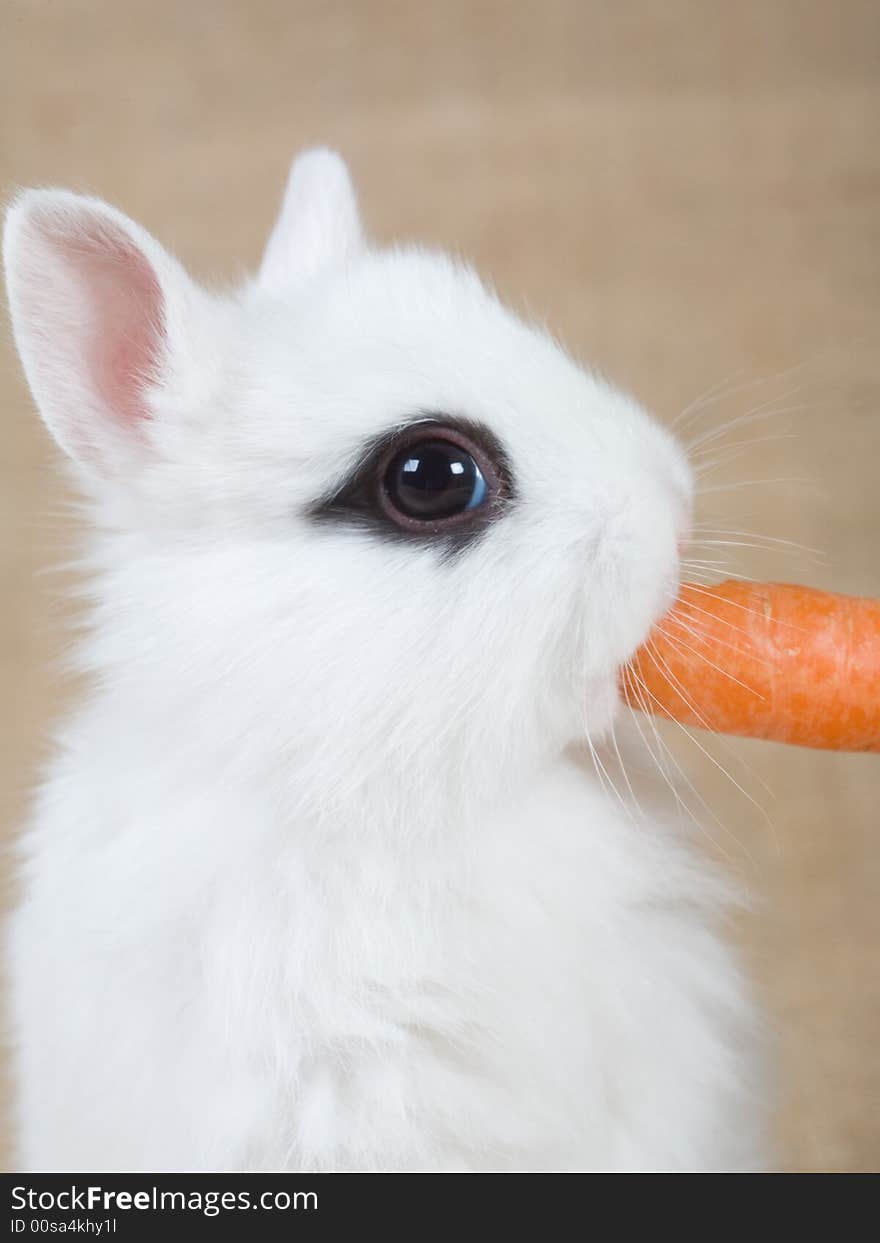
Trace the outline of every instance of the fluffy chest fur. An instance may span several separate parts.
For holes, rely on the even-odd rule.
[[[435,822],[428,811],[404,848],[369,816],[320,827],[285,823],[272,813],[272,800],[223,786],[211,791],[166,785],[159,753],[153,765],[84,783],[82,768],[57,774],[44,793],[42,814],[30,838],[32,887],[16,924],[14,962],[19,1030],[44,1033],[22,1048],[25,1156],[59,1168],[518,1169],[721,1168],[754,1164],[755,1127],[741,1041],[748,1011],[730,958],[708,926],[719,891],[666,831],[627,823],[573,757],[537,775],[531,787],[461,823]]]

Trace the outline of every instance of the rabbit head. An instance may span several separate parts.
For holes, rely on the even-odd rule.
[[[30,387],[47,425],[73,461],[95,521],[96,614],[85,657],[117,689],[131,688],[141,711],[185,753],[209,745],[235,765],[296,774],[297,797],[320,804],[373,789],[393,809],[403,788],[429,799],[439,790],[496,789],[584,732],[602,734],[616,711],[618,671],[670,603],[678,584],[678,544],[689,520],[692,478],[673,439],[630,399],[574,363],[548,335],[511,315],[466,265],[419,248],[377,249],[365,242],[346,166],[332,152],[312,151],[297,160],[258,276],[231,295],[206,292],[147,232],[101,201],[47,189],[23,193],[7,214],[5,260],[15,336]]]

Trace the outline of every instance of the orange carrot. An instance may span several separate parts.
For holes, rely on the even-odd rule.
[[[750,584],[727,581],[711,588],[685,584],[673,609],[659,624],[621,677],[624,697],[631,706],[711,730],[833,750],[880,752],[880,601],[851,597],[788,584]]]

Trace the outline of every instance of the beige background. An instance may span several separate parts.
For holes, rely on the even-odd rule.
[[[470,255],[515,303],[546,319],[579,355],[592,359],[668,419],[709,388],[726,381],[733,390],[699,415],[698,430],[764,405],[768,417],[728,433],[728,442],[759,438],[708,478],[702,520],[815,546],[825,555],[739,548],[738,570],[880,595],[880,359],[880,6],[873,0],[606,1],[544,0],[540,3],[253,0],[238,3],[3,0],[0,15],[0,192],[21,184],[55,182],[105,195],[144,223],[201,275],[226,281],[257,259],[293,149],[317,141],[338,146],[351,162],[374,234],[430,240]],[[878,813],[880,761],[871,757],[824,755],[747,743],[708,746],[766,812],[766,819],[691,743],[676,746],[724,824],[711,830],[756,896],[742,935],[778,1041],[778,1163],[793,1170],[880,1168]],[[34,415],[6,333],[0,351],[0,669],[2,673],[0,820],[11,835],[65,692],[51,662],[67,643],[60,579],[41,573],[70,542],[47,439]]]

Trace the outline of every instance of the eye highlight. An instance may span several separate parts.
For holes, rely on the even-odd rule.
[[[382,437],[371,445],[350,479],[328,500],[316,507],[312,514],[318,517],[357,520],[387,535],[431,539],[446,537],[447,542],[464,543],[487,525],[513,495],[512,481],[506,455],[494,436],[481,425],[436,418],[426,418]]]

